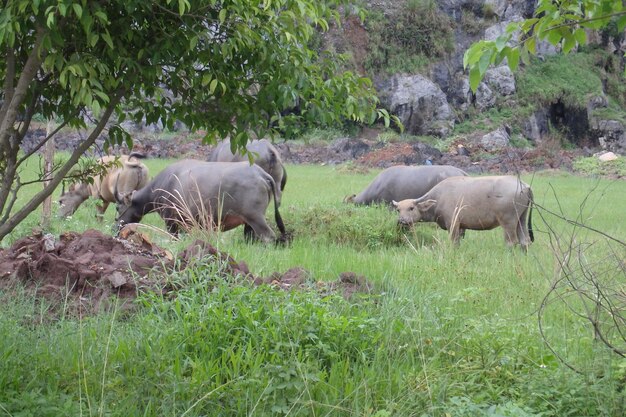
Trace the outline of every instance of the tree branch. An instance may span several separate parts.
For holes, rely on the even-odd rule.
[[[13,97],[14,91],[15,65],[15,55],[13,49],[7,47],[6,58],[6,76],[4,82],[4,101],[0,109],[0,123],[2,123],[5,117],[10,103]],[[0,150],[2,146],[0,141]]]
[[[88,138],[81,142],[69,158],[46,187],[32,198],[19,210],[15,213],[5,222],[0,225],[0,242],[7,235],[21,222],[43,202],[47,197],[51,195],[58,185],[63,181],[64,177],[77,162],[80,158],[95,142],[100,133],[103,131],[109,119],[115,108],[119,103],[125,92],[124,90],[119,90],[111,99],[109,105],[103,113],[99,122],[94,128]]]

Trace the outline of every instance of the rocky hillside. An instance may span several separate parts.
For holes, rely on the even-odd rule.
[[[383,106],[399,117],[409,135],[461,139],[494,150],[508,146],[511,141],[535,146],[551,140],[579,147],[600,148],[626,154],[626,83],[624,76],[625,35],[610,27],[603,32],[588,32],[589,45],[567,56],[557,54],[558,50],[547,42],[538,46],[538,58],[530,65],[513,74],[506,65],[490,69],[475,95],[470,92],[468,77],[462,66],[463,54],[470,44],[480,39],[496,39],[510,22],[532,16],[535,0],[370,0],[364,2],[369,15],[364,24],[355,16],[346,16],[342,26],[333,28],[322,40],[321,47],[347,53],[350,67],[374,80]]]

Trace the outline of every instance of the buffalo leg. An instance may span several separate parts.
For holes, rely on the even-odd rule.
[[[454,223],[449,229],[449,234],[451,239],[454,244],[454,245],[458,246],[460,243],[460,238],[465,235],[464,234],[464,229],[460,228],[460,226],[458,222]]]
[[[510,247],[514,246],[518,243],[517,238],[518,240],[517,233],[517,224],[513,227],[509,224],[507,225],[502,225],[502,226],[504,230],[504,236],[506,244]]]
[[[244,240],[247,242],[253,242],[257,240],[257,237],[255,233],[253,228],[248,224],[246,223],[244,226]]]
[[[109,202],[104,201],[100,202],[100,200],[98,204],[96,204],[97,212],[96,217],[98,221],[102,222],[104,217],[104,215],[109,205]]]
[[[520,244],[523,250],[527,252],[530,243],[530,239],[526,223],[527,213],[526,209],[521,215],[517,223],[517,237]]]
[[[255,237],[261,240],[265,243],[272,243],[276,241],[276,236],[274,232],[267,224],[263,216],[250,222],[245,225],[253,229]]]

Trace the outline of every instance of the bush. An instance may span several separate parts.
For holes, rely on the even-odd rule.
[[[622,157],[612,161],[603,162],[596,157],[584,157],[576,159],[573,163],[573,168],[580,173],[587,175],[609,176],[626,177],[626,159]]]

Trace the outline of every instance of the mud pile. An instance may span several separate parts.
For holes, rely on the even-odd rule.
[[[336,292],[350,298],[356,292],[371,292],[373,287],[366,279],[351,272],[342,273],[336,281],[313,282],[310,272],[296,266],[283,273],[275,272],[268,277],[259,277],[252,274],[245,262],[239,262],[206,242],[198,240],[191,244],[175,258],[171,253],[155,245],[144,235],[131,228],[123,230],[119,237],[106,235],[96,230],[88,230],[83,233],[67,232],[57,238],[49,234],[37,233],[19,240],[10,249],[0,250],[0,291],[9,292],[18,285],[49,304],[50,311],[77,316],[105,311],[115,306],[123,312],[133,309],[133,301],[142,290],[175,297],[175,290],[168,282],[167,276],[173,272],[183,270],[200,259],[204,262],[219,262],[218,274],[224,278],[240,276],[257,285],[269,285],[282,290],[315,290],[322,294]]]

